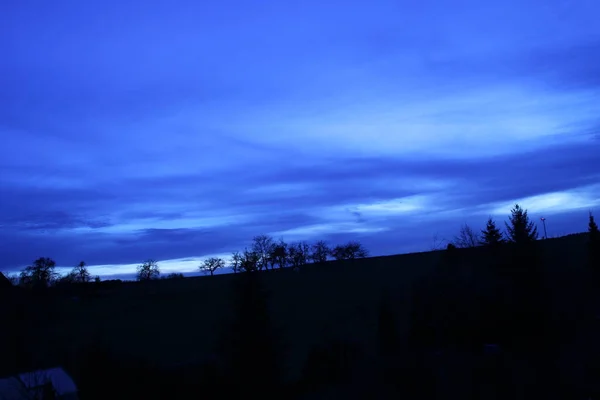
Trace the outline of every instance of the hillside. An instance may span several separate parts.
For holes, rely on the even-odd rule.
[[[329,339],[340,339],[355,344],[365,365],[377,356],[378,311],[383,294],[389,295],[401,338],[408,336],[415,299],[426,294],[442,275],[449,300],[461,298],[452,304],[476,315],[482,299],[494,292],[495,282],[489,268],[490,260],[487,252],[481,248],[457,250],[457,260],[449,270],[445,251],[437,251],[307,265],[297,272],[288,269],[259,273],[260,281],[268,293],[272,319],[286,351],[286,376],[291,379],[298,378],[310,348]],[[199,277],[143,283],[125,282],[98,292],[93,296],[59,296],[29,304],[29,313],[34,305],[37,340],[32,339],[29,344],[30,351],[40,360],[55,360],[63,364],[75,363],[77,353],[99,341],[120,357],[144,359],[156,365],[165,366],[187,365],[218,358],[216,345],[233,313],[233,285],[238,276],[231,274],[211,277]],[[586,234],[578,234],[539,242],[545,273],[545,284],[550,290],[549,302],[552,306],[554,320],[573,325],[586,310],[583,286],[586,261]],[[568,337],[576,337],[578,332],[572,331]]]

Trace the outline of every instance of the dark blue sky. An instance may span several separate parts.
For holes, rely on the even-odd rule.
[[[516,200],[536,219],[546,216],[550,236],[585,230],[588,211],[600,205],[600,3],[594,0],[424,1],[115,1],[19,1],[0,3],[0,270],[20,269],[37,257],[49,256],[65,267],[86,259],[96,273],[131,272],[132,265],[148,258],[158,259],[166,270],[194,270],[200,257],[243,249],[254,235],[266,233],[289,240],[362,240],[374,255],[431,249],[434,237],[451,238],[465,221],[480,229],[490,214],[502,221]]]

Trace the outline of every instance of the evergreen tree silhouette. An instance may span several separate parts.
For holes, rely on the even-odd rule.
[[[511,216],[509,217],[510,223],[506,223],[507,235],[509,241],[518,244],[526,244],[537,240],[538,236],[537,228],[533,222],[529,219],[527,211],[521,208],[519,204],[515,204],[514,208],[511,211]]]
[[[590,211],[589,216],[588,232],[589,234],[589,243],[593,244],[597,244],[600,240],[600,232],[593,215]]]
[[[529,360],[539,372],[540,376],[550,376],[551,368],[548,357],[553,346],[553,339],[550,334],[549,325],[550,321],[548,293],[543,265],[543,260],[537,240],[538,236],[537,228],[529,218],[526,210],[516,204],[511,211],[510,224],[506,224],[508,241],[513,244],[511,249],[512,267],[509,274],[511,282],[512,301],[510,306],[509,339],[512,350]]]
[[[593,215],[590,211],[589,215],[588,232],[588,260],[589,266],[592,276],[592,283],[595,289],[600,285],[600,232]]]
[[[482,233],[480,244],[484,246],[497,246],[504,242],[504,238],[501,232],[497,227],[495,221],[489,216],[485,229],[481,231]]]

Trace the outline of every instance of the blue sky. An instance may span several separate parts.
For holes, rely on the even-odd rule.
[[[131,272],[136,264],[150,257],[161,261],[164,270],[194,270],[199,258],[243,249],[255,234],[267,233],[290,241],[324,239],[334,243],[354,238],[363,241],[373,255],[430,250],[435,236],[450,239],[464,222],[480,229],[490,214],[502,222],[516,200],[537,220],[546,216],[550,236],[585,230],[588,210],[600,209],[600,27],[597,23],[600,4],[593,0],[453,1],[308,1],[298,2],[262,1],[25,1],[1,3],[0,9],[0,270],[18,270],[40,256],[49,256],[65,267],[86,259],[94,272],[106,275]]]

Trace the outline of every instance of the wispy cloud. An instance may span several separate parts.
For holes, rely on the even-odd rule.
[[[511,203],[505,202],[496,206],[491,210],[491,214],[502,215],[507,215],[516,203],[525,204],[537,213],[548,214],[559,214],[571,211],[582,210],[586,211],[600,206],[600,185],[591,185],[593,186],[582,187],[562,192],[552,192],[520,199],[516,199]]]

